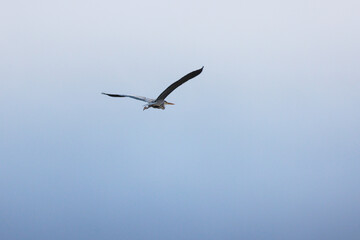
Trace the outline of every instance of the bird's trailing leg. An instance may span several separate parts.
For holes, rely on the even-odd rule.
[[[155,106],[154,105],[153,103],[149,103],[145,105],[144,106],[143,111],[150,108],[151,107]]]

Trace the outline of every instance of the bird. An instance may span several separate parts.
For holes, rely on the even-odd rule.
[[[147,98],[147,97],[131,95],[115,94],[104,93],[104,91],[102,94],[112,97],[127,97],[146,102],[148,103],[144,106],[143,111],[149,108],[161,109],[163,110],[165,109],[165,105],[174,105],[176,104],[165,101],[165,98],[178,87],[189,80],[199,75],[202,71],[204,67],[203,67],[199,69],[191,72],[181,78],[169,86],[155,99]]]

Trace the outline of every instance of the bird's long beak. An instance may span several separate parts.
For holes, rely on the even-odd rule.
[[[164,103],[170,105],[176,105],[174,103],[166,102]]]

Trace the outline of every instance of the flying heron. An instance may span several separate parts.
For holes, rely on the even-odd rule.
[[[172,103],[165,101],[165,98],[173,91],[178,87],[187,81],[199,75],[202,71],[204,67],[189,73],[177,81],[172,84],[161,93],[156,99],[152,99],[140,96],[128,95],[113,94],[103,93],[102,94],[112,97],[127,97],[143,101],[148,103],[144,106],[143,110],[145,110],[151,107],[153,108],[165,110],[165,105],[174,105],[174,103]]]

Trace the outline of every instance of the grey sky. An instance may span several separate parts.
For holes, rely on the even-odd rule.
[[[360,239],[360,162],[360,67],[360,3],[356,1],[156,1],[18,1],[2,2],[0,9],[0,78],[1,84],[0,105],[2,112],[0,116],[0,239],[307,239]],[[170,84],[187,73],[205,65],[203,73],[174,91],[167,99],[175,104],[164,111],[152,109],[142,112],[142,102],[129,99],[114,99],[101,95],[102,91],[155,97]]]

